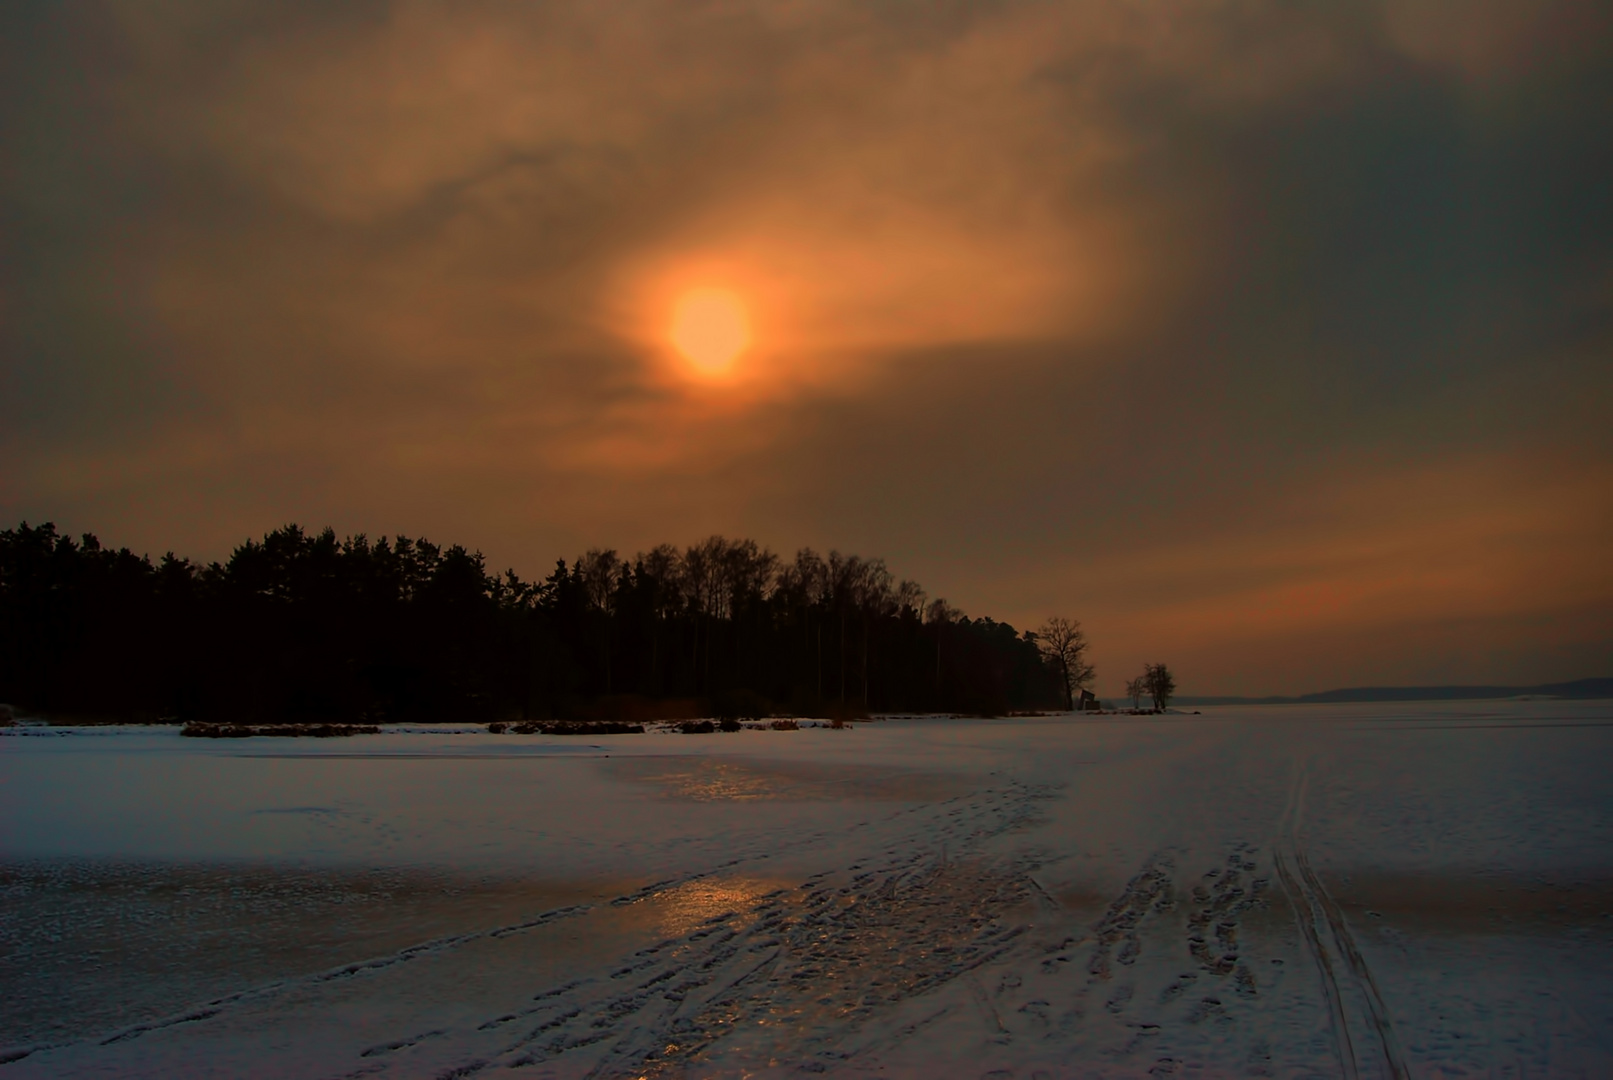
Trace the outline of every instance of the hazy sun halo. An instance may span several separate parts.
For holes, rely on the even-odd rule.
[[[720,289],[697,289],[684,294],[676,302],[673,315],[671,338],[676,348],[699,369],[712,373],[724,371],[751,342],[749,319],[744,305],[732,292]]]

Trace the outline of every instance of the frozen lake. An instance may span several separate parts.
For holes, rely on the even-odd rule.
[[[1613,1076],[1613,703],[1540,701],[1204,709],[1204,716],[889,720],[843,730],[563,738],[445,729],[342,739],[190,740],[163,729],[11,730],[0,735],[0,1077],[985,1077],[1408,1076]]]

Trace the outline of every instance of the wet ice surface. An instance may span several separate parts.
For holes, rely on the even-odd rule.
[[[429,731],[342,740],[199,741],[134,730],[0,736],[0,1059],[0,1077],[568,1077],[1613,1076],[1613,703],[1509,702],[1206,710],[1202,717],[886,721],[853,730],[565,738]]]

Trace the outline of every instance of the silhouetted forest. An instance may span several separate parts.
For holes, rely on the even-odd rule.
[[[1030,636],[989,618],[969,618],[907,581],[895,581],[882,560],[804,551],[785,561],[751,541],[713,538],[682,550],[665,545],[629,558],[594,550],[536,582],[488,572],[480,553],[401,537],[374,541],[288,526],[241,545],[225,563],[200,564],[167,554],[160,561],[25,524],[0,533],[0,700],[54,714],[246,722],[648,718],[765,713],[768,708],[811,715],[854,714],[861,711],[953,711],[985,714],[1062,705],[1064,688]]]

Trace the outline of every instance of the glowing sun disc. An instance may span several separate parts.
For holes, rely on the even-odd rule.
[[[744,306],[734,294],[721,289],[698,289],[685,294],[677,301],[674,311],[671,338],[678,351],[699,368],[713,373],[727,368],[751,342],[748,316]]]

